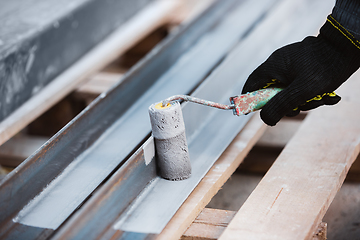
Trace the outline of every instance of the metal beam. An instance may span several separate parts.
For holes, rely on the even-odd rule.
[[[0,186],[1,236],[14,238],[24,236],[28,238],[47,237],[74,212],[109,175],[125,161],[150,132],[150,124],[148,123],[147,108],[151,103],[165,98],[172,94],[181,93],[186,94],[193,90],[198,84],[234,45],[247,29],[239,25],[231,25],[222,18],[232,7],[243,2],[232,0],[219,1],[219,3],[194,22],[169,38],[157,47],[140,63],[127,74],[122,84],[115,87],[107,93],[102,95],[36,152],[4,179]],[[249,20],[250,25],[257,20],[256,16]]]
[[[84,205],[70,221],[66,223],[55,236],[55,239],[66,238],[74,239],[91,237],[95,238],[144,239],[156,238],[183,202],[236,135],[248,120],[250,116],[243,116],[239,118],[233,116],[231,111],[227,112],[186,102],[183,106],[183,111],[193,172],[191,178],[182,181],[174,182],[165,180],[156,176],[155,170],[155,162],[153,161],[146,165],[146,150],[151,143],[152,137],[131,157],[123,167],[119,169],[90,202]],[[246,60],[243,55],[244,45],[240,44],[238,48],[229,55],[223,62],[199,87],[194,93],[193,96],[225,103],[229,102],[229,96],[238,94],[246,77],[250,73],[252,68],[261,61],[261,57],[265,57],[268,52],[263,52],[260,57],[251,61],[250,66],[244,67]],[[247,17],[244,11],[254,12],[257,5],[249,2],[241,11],[233,15]],[[262,1],[264,8],[262,13],[273,5],[276,1]],[[141,184],[133,186],[134,178],[129,179],[125,176],[135,176]],[[125,196],[124,192],[129,192]],[[137,192],[132,195],[133,191]]]
[[[130,2],[126,0],[111,1],[95,0],[18,0],[8,1],[0,1],[0,18],[1,24],[0,31],[0,121],[4,120],[9,115],[48,84],[58,75],[66,69],[113,31],[153,0],[134,0]]]

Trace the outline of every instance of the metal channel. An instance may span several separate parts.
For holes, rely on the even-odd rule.
[[[150,125],[144,111],[152,102],[159,101],[171,94],[183,93],[187,94],[208,74],[209,70],[218,63],[241,36],[244,31],[243,26],[225,24],[223,20],[219,22],[233,6],[244,2],[233,0],[220,1],[197,20],[174,35],[169,37],[166,41],[157,47],[140,63],[136,66],[126,75],[122,85],[117,86],[97,99],[86,109],[51,139],[40,149],[5,178],[0,185],[0,194],[1,228],[0,237],[5,238],[45,238],[65,220],[117,166],[123,162],[127,157],[150,132]],[[196,65],[201,60],[201,66]],[[181,71],[185,68],[190,71]]]
[[[248,120],[250,116],[234,117],[231,111],[223,111],[189,103],[183,105],[183,111],[193,172],[190,179],[174,182],[165,180],[156,176],[154,160],[146,166],[146,157],[143,148],[148,147],[148,142],[135,153],[123,167],[119,169],[95,196],[68,222],[62,228],[55,236],[55,239],[67,238],[71,239],[102,238],[106,239],[110,238],[141,239],[156,237],[162,230],[183,202],[236,135]],[[251,61],[247,60],[243,56],[251,56],[244,44],[240,44],[204,82],[194,93],[193,96],[225,103],[230,101],[228,97],[239,93],[246,77],[261,61],[269,52],[265,51]],[[276,1],[262,1],[263,11],[268,10]],[[243,11],[254,10],[257,5],[249,3]],[[134,195],[135,188],[144,183]],[[243,17],[247,17],[244,12]]]
[[[80,155],[75,158],[60,175],[55,178],[45,189],[23,208],[13,220],[19,223],[30,226],[54,229],[56,229],[96,188],[131,152],[149,133],[151,129],[148,123],[148,115],[147,111],[148,107],[151,103],[159,101],[170,94],[174,94],[178,91],[183,92],[190,92],[196,85],[198,81],[208,72],[209,66],[213,66],[218,60],[218,56],[227,51],[225,50],[234,44],[235,36],[229,36],[232,32],[233,28],[229,26],[230,21],[221,24],[221,28],[214,29],[210,35],[206,36],[192,49],[185,54],[155,83],[146,92],[140,96],[135,97],[133,106],[124,113],[124,115],[108,128],[104,134],[90,147]],[[209,49],[207,51],[209,55],[213,54],[217,57],[212,57],[208,58],[208,63],[201,67],[194,68],[193,62],[197,57],[205,45],[215,46],[219,45],[219,41],[226,43],[222,47]],[[215,37],[227,35],[227,43],[223,40]],[[184,73],[184,69],[189,70]]]
[[[155,176],[155,163],[151,162],[146,166],[143,148],[147,148],[151,139],[130,158],[126,165],[119,169],[95,196],[55,235],[55,239],[65,238],[74,239],[89,237],[107,239],[155,239],[179,207],[233,138],[247,121],[248,116],[234,117],[230,112],[209,108],[187,102],[183,107],[183,111],[193,171],[192,177],[184,181],[174,182],[168,181]],[[223,62],[194,93],[193,96],[226,103],[227,97],[239,92],[244,81],[254,68],[260,64],[273,50],[290,42],[301,40],[305,36],[315,32],[319,27],[308,21],[304,24],[303,17],[310,17],[316,22],[321,22],[322,17],[327,15],[326,10],[331,10],[331,4],[320,1],[308,0],[295,4],[283,0],[267,18],[242,41]],[[133,190],[137,187],[130,184],[138,182],[134,179],[145,179],[149,182],[128,208],[124,209],[121,202],[126,198],[122,193]],[[276,36],[268,41],[271,47],[252,43],[254,39],[265,39],[271,32]],[[286,24],[279,16],[287,19]],[[283,23],[283,30],[277,27]],[[118,213],[119,217],[112,221]],[[101,220],[107,222],[102,224]],[[323,10],[319,14],[319,9]]]
[[[103,39],[143,8],[151,4],[155,0],[119,0],[115,1],[93,0],[64,0],[60,1],[54,0],[41,1],[23,0],[14,0],[10,1],[1,1],[0,18],[2,23],[0,34],[0,74],[1,78],[0,85],[0,121],[4,120],[24,103],[55,79],[58,75],[81,57]]]

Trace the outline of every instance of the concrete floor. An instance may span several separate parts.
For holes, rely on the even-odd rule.
[[[323,221],[328,224],[328,230],[327,234],[328,240],[360,240],[360,182],[352,182],[346,181],[336,196],[324,218]],[[218,193],[206,207],[212,208],[237,211],[246,200],[262,178],[262,174],[248,174],[235,172]]]

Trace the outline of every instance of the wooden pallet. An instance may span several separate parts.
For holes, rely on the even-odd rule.
[[[332,201],[342,185],[351,166],[359,154],[360,148],[360,114],[355,110],[360,102],[356,95],[356,91],[360,86],[360,72],[358,72],[337,91],[343,98],[339,104],[331,107],[322,107],[310,112],[304,121],[300,121],[284,124],[288,126],[300,125],[298,129],[261,181],[240,209],[236,212],[208,209],[204,208],[244,159],[247,154],[257,141],[261,144],[266,144],[270,135],[266,136],[259,141],[266,128],[257,113],[231,144],[182,206],[161,234],[160,239],[230,239],[326,239],[326,224],[322,220]],[[272,130],[273,144],[277,146],[284,144],[284,136],[276,139]],[[359,173],[355,165],[354,172]]]

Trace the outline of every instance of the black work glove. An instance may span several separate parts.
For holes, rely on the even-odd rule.
[[[260,114],[263,121],[268,125],[273,126],[284,116],[296,116],[301,110],[306,111],[324,105],[333,105],[340,101],[341,98],[332,92],[336,89],[352,75],[360,66],[360,43],[329,14],[327,21],[320,30],[320,34],[316,37],[306,37],[303,41],[285,46],[277,50],[249,76],[242,91],[243,94],[271,86],[282,87],[285,89],[273,97],[262,109]]]

